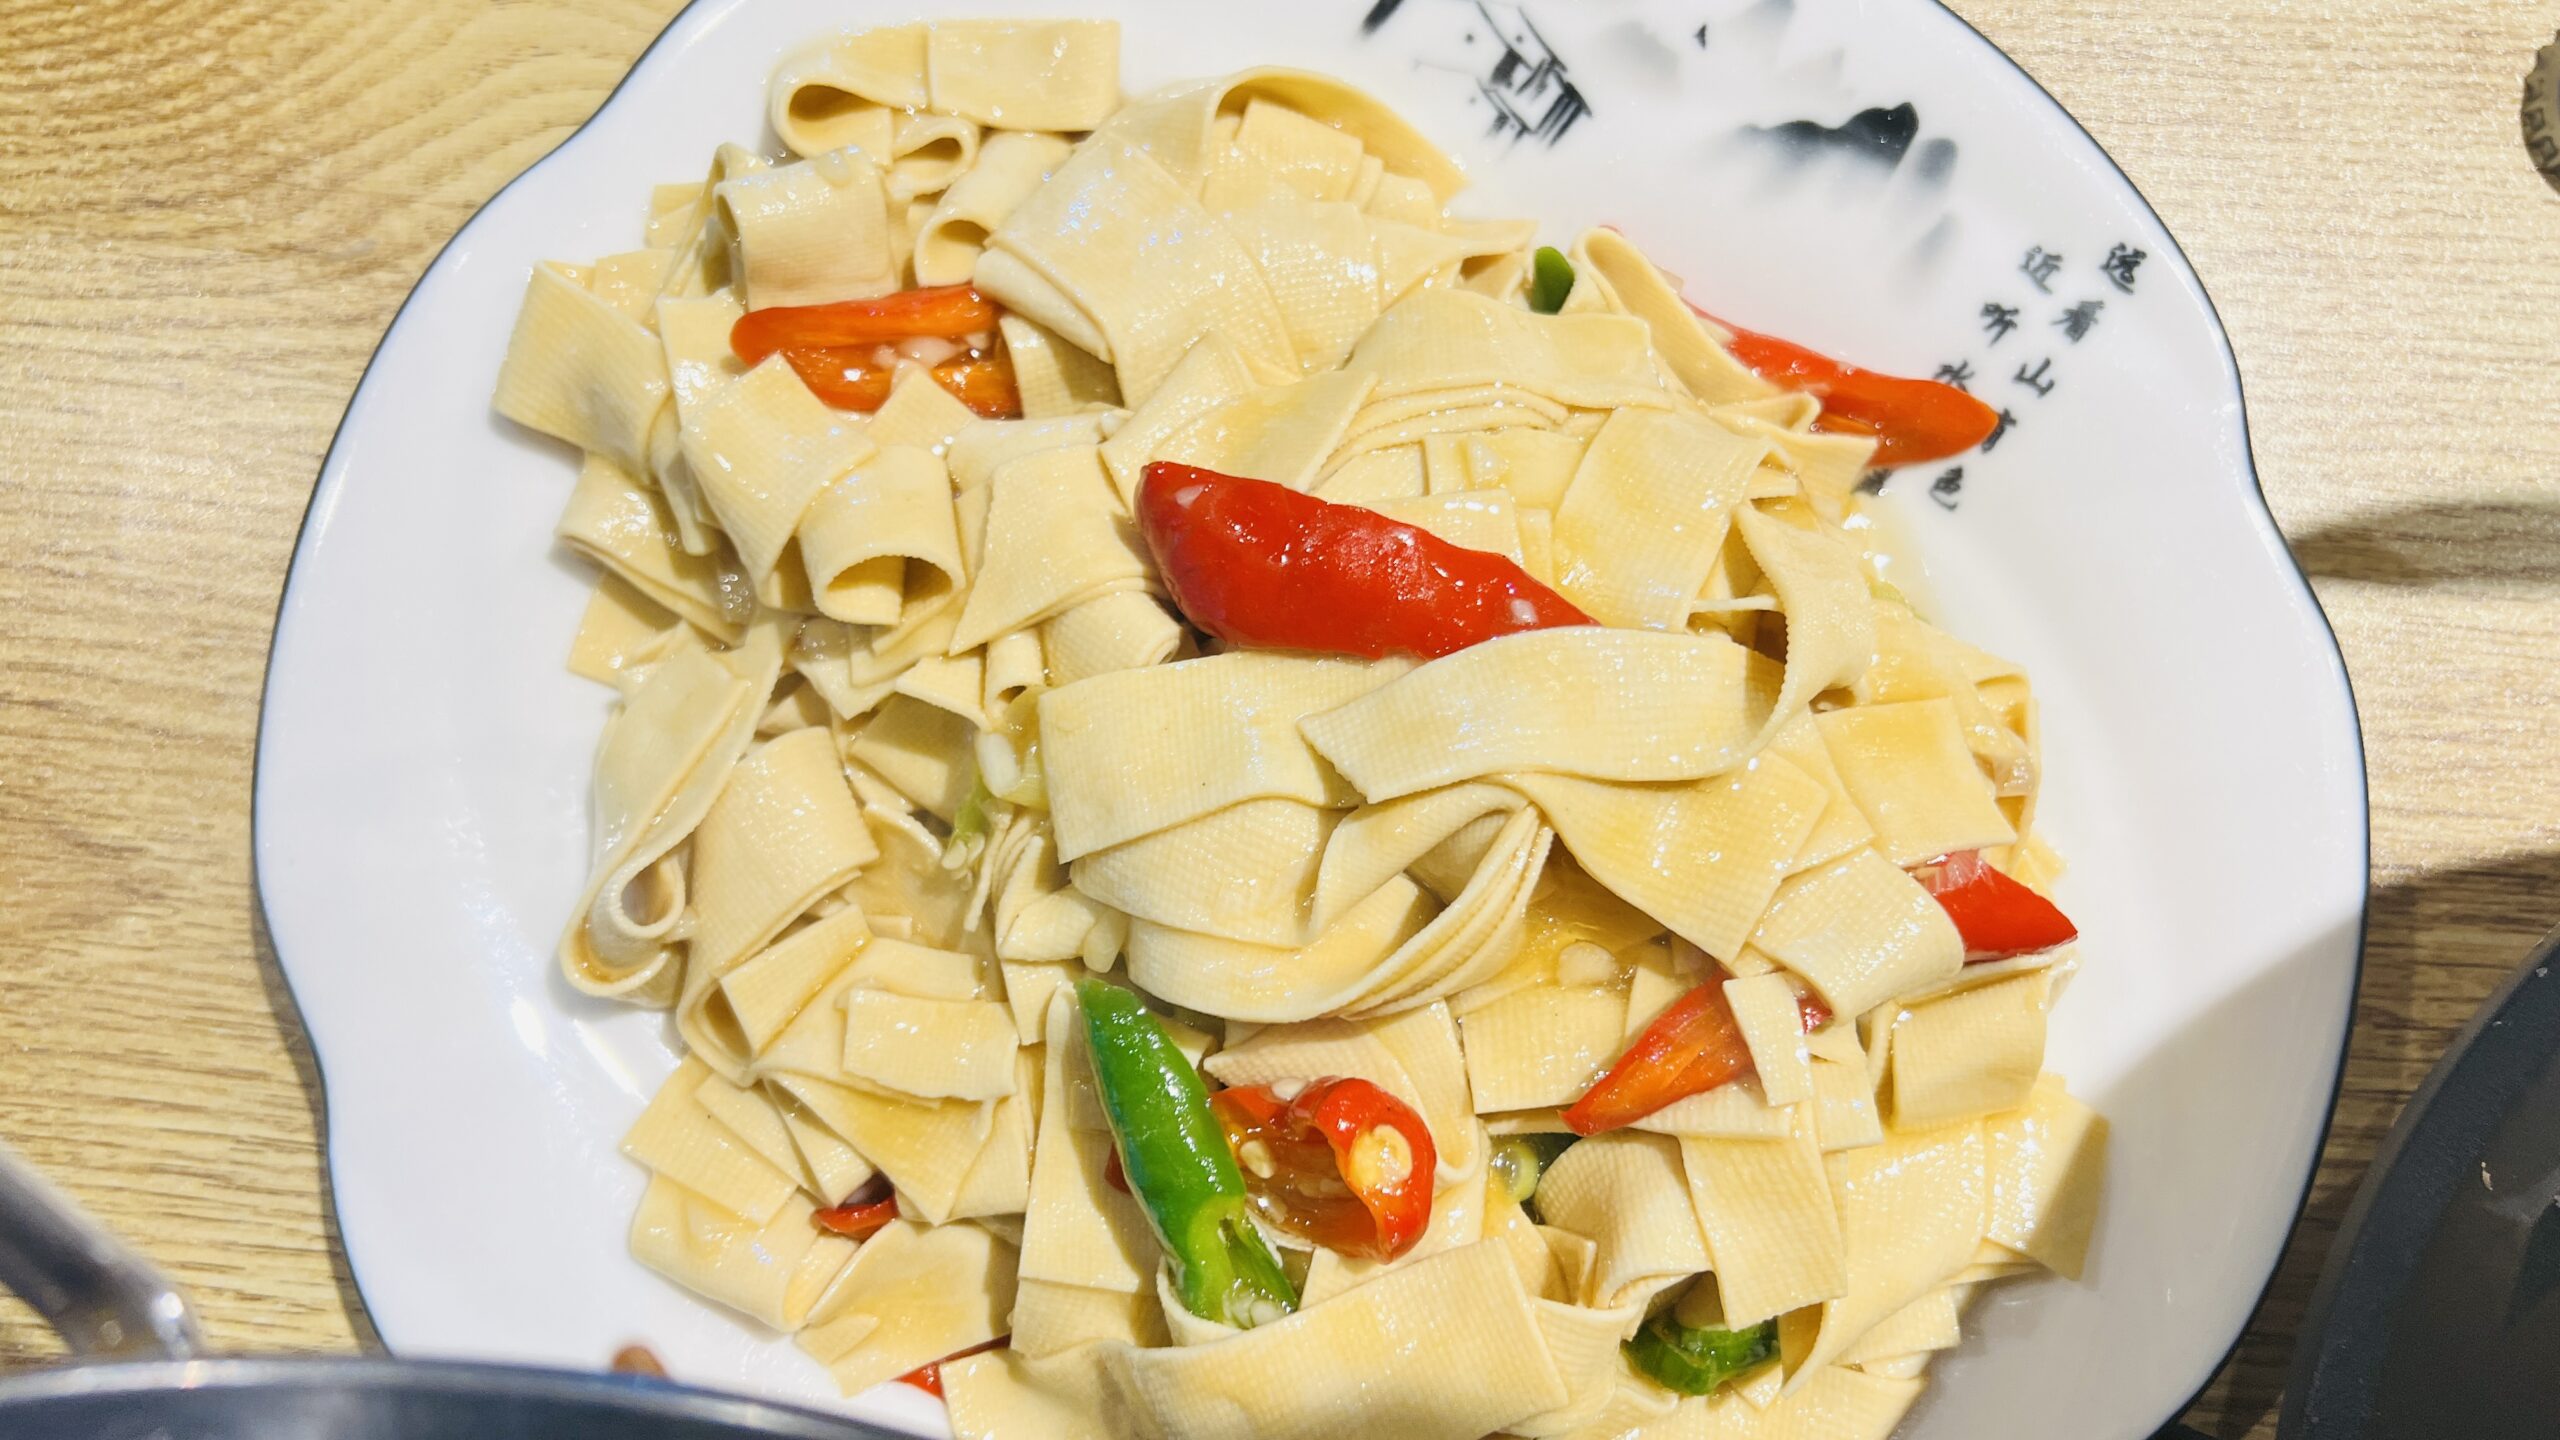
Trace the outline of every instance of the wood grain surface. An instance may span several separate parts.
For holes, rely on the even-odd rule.
[[[0,1132],[191,1288],[220,1347],[335,1351],[373,1341],[334,1237],[319,1149],[316,1077],[253,900],[247,801],[268,628],[307,493],[344,402],[406,289],[473,208],[582,121],[677,7],[675,0],[0,0],[0,715]],[[1958,0],[1956,7],[2054,92],[2118,159],[2180,239],[2218,304],[2240,360],[2263,484],[2343,641],[2364,721],[2373,795],[2375,885],[2368,964],[2343,1098],[2308,1213],[2243,1344],[2189,1421],[2218,1437],[2269,1436],[2293,1332],[2320,1258],[2373,1146],[2454,1032],[2560,910],[2560,427],[2550,421],[2560,375],[2560,201],[2533,172],[2518,137],[2519,80],[2560,13],[2515,1]],[[0,1366],[39,1363],[57,1347],[24,1310],[0,1307]]]

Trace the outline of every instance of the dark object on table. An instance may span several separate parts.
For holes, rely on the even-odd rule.
[[[2560,932],[2553,933],[2489,1002],[2403,1111],[2347,1215],[2310,1304],[2279,1424],[2284,1440],[2553,1440],[2560,1435]]]

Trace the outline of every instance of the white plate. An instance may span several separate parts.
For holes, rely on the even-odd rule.
[[[2339,653],[2256,490],[2233,359],[2201,287],[2143,199],[2048,95],[1952,14],[1925,0],[1534,5],[1448,0],[1317,0],[1218,7],[1123,0],[990,0],[987,13],[1119,15],[1131,88],[1268,61],[1326,69],[1372,88],[1461,155],[1479,179],[1464,209],[1538,215],[1556,241],[1597,220],[1619,224],[1726,317],[1904,373],[1966,366],[1972,388],[2016,417],[1993,451],[1896,477],[1886,501],[1927,568],[1926,594],[1955,632],[2029,664],[2044,701],[2050,833],[2073,864],[2063,895],[2088,939],[2052,1035],[2051,1062],[2114,1121],[2112,1175],[2090,1279],[1996,1286],[1906,1433],[1918,1437],[2145,1437],[2207,1378],[2252,1308],[2298,1206],[2330,1105],[2357,973],[2367,859],[2360,745]],[[614,1146],[673,1057],[664,1021],[575,996],[556,977],[552,948],[583,876],[589,763],[607,696],[561,670],[587,582],[550,544],[572,457],[495,419],[487,400],[529,265],[634,246],[650,184],[696,177],[719,140],[762,142],[763,81],[779,52],[820,28],[907,18],[894,4],[701,0],[667,30],[593,120],[471,220],[404,305],[357,393],[316,488],[278,623],[259,752],[255,855],[272,934],[327,1076],[330,1157],[343,1236],[377,1327],[395,1351],[597,1364],[620,1342],[645,1338],[687,1379],[823,1401],[832,1387],[798,1351],[674,1290],[626,1257],[623,1236],[643,1179]],[[1752,131],[1909,104],[1918,132],[1898,159]],[[937,1425],[933,1402],[890,1385],[855,1408],[922,1429]],[[2102,266],[2116,246],[2143,252],[2126,290]],[[2079,340],[2060,322],[2079,301],[2103,303]],[[2062,257],[2039,290],[2028,251]]]

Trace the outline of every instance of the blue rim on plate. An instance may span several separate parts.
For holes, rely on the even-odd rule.
[[[2319,621],[2330,669],[2345,709],[2357,757],[2355,810],[2362,833],[2366,887],[2358,903],[2356,941],[2345,1008],[2323,1118],[2300,1179],[2287,1231],[2300,1222],[2331,1128],[2347,1062],[2347,1039],[2365,969],[2365,926],[2370,914],[2371,833],[2369,784],[2365,767],[2362,722],[2335,629],[2300,563],[2285,544],[2265,495],[2248,430],[2245,390],[2227,331],[2208,290],[2183,249],[2142,190],[2062,104],[2033,75],[1943,0],[1928,1],[1967,37],[2012,70],[2065,122],[2071,134],[2125,186],[2166,238],[2179,270],[2193,280],[2210,316],[2223,372],[2238,411],[2243,460],[2251,486],[2251,520],[2282,550],[2302,598]],[[489,206],[540,171],[588,131],[656,52],[702,7],[696,0],[668,20],[587,119],[544,155],[494,192],[431,257],[376,343],[323,456],[314,488],[297,528],[294,555],[280,593],[262,685],[259,731],[252,768],[252,881],[258,892],[261,921],[273,941],[274,927],[257,861],[268,711],[267,701],[294,581],[301,572],[314,515],[328,496],[321,481],[337,456],[349,419],[371,380],[385,344],[407,316],[421,286]],[[337,1154],[329,1122],[326,1066],[313,1036],[321,1144],[327,1156],[334,1214]],[[2153,1422],[2151,1428],[2169,1426],[2199,1399],[2236,1350],[2247,1326],[2246,1318],[2225,1343],[2221,1356],[2191,1395]],[[2272,1286],[2285,1248],[2278,1244],[2251,1307],[2252,1316]],[[288,977],[285,989],[295,1022],[309,1037]],[[361,1300],[364,1287],[350,1259],[348,1272]]]

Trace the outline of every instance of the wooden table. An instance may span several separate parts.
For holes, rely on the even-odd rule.
[[[319,1151],[316,1076],[251,891],[248,786],[266,639],[301,511],[333,427],[377,337],[432,254],[488,195],[583,121],[675,8],[677,0],[0,1],[0,573],[0,1131],[194,1291],[216,1344],[237,1349],[344,1349],[372,1339],[334,1234]],[[2503,0],[2231,6],[2220,0],[1964,0],[1956,7],[2014,55],[2096,134],[2155,204],[2213,292],[2240,358],[2264,485],[2343,640],[2367,728],[2376,888],[2366,976],[2343,1098],[2308,1214],[2239,1353],[2189,1420],[2216,1436],[2269,1435],[2293,1332],[2319,1261],[2372,1147],[2454,1031],[2560,909],[2560,427],[2551,422],[2560,345],[2560,202],[2531,170],[2517,131],[2518,84],[2549,17]],[[27,1364],[56,1349],[23,1309],[0,1308],[0,1363]]]

